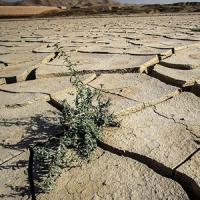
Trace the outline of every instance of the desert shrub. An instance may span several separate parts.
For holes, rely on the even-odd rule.
[[[195,27],[197,28],[192,28],[191,31],[198,32],[200,32],[200,27]]]
[[[116,119],[115,115],[109,112],[109,110],[111,103],[110,99],[104,99],[102,95],[102,84],[99,89],[90,87],[86,85],[84,85],[79,74],[75,69],[76,65],[71,62],[69,57],[56,44],[56,52],[59,56],[59,57],[63,58],[66,65],[71,73],[71,81],[72,85],[76,87],[74,98],[73,105],[70,105],[65,99],[62,103],[62,107],[63,107],[61,116],[60,121],[63,131],[61,135],[57,139],[57,145],[54,145],[54,148],[48,147],[40,147],[38,146],[34,147],[34,151],[37,157],[37,158],[47,160],[49,164],[48,169],[48,173],[46,177],[41,181],[36,183],[42,191],[47,192],[52,189],[56,179],[59,175],[63,167],[69,166],[71,162],[78,162],[85,160],[89,160],[91,153],[97,146],[98,141],[102,138],[102,134],[103,128],[110,126],[120,126],[120,122]]]

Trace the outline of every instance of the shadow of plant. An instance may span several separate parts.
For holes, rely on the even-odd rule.
[[[4,187],[4,189],[2,193],[0,194],[0,198],[9,199],[18,199],[23,197],[27,199],[31,198],[31,194],[29,186],[28,174],[27,169],[28,171],[28,160],[24,160],[26,159],[20,157],[20,158],[18,161],[14,160],[11,159],[11,160],[7,162],[2,164],[0,167],[1,178],[4,179],[3,182],[2,187]],[[8,173],[12,175],[11,177],[6,177]],[[21,174],[23,177],[19,177]],[[5,180],[5,176],[7,179],[9,180]],[[23,154],[24,152],[19,155],[19,156]],[[4,173],[4,176],[2,176],[3,175]]]
[[[7,160],[0,165],[0,173],[9,173],[10,175],[9,179],[13,179],[12,174],[17,170],[23,174],[25,170],[26,179],[24,184],[24,180],[20,180],[18,184],[15,185],[15,180],[14,184],[10,184],[6,181],[3,181],[2,188],[3,186],[5,193],[0,194],[0,198],[6,198],[13,199],[25,197],[27,198],[31,198],[31,189],[29,185],[29,178],[28,174],[29,166],[29,162],[28,157],[25,159],[21,159],[17,161],[18,156],[28,151],[27,150],[30,146],[34,146],[40,144],[44,144],[52,138],[62,132],[62,128],[61,128],[58,116],[55,115],[58,114],[51,111],[47,113],[43,114],[38,114],[34,116],[27,118],[15,119],[17,118],[9,119],[2,119],[0,122],[0,127],[10,130],[13,126],[14,132],[18,133],[17,129],[22,130],[23,131],[17,141],[10,143],[6,142],[1,139],[0,144],[2,151],[9,154],[10,156],[9,152],[19,151],[19,154]],[[34,158],[33,168],[33,172],[34,180],[40,180],[48,172],[47,165],[48,163],[42,163],[38,169],[38,159]],[[9,132],[5,133],[9,135]]]
[[[28,187],[14,186],[10,185],[6,185],[6,188],[9,188],[14,192],[8,195],[6,194],[2,194],[1,193],[0,198],[8,199],[9,197],[9,199],[13,198],[14,199],[18,199],[19,197],[22,198],[24,197],[26,199],[31,199],[30,188]]]
[[[50,117],[44,116],[40,114],[38,114],[33,117],[29,118],[16,119],[8,120],[4,120],[0,121],[0,126],[8,127],[12,127],[12,126],[16,127],[20,127],[25,132],[23,133],[19,142],[12,144],[6,144],[0,141],[0,145],[4,147],[5,148],[19,150],[23,150],[27,148],[31,145],[35,145],[35,144],[47,141],[50,138],[56,135],[61,131],[61,127],[59,123],[59,119],[54,116],[55,117]]]

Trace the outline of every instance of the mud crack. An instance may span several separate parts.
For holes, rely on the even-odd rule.
[[[174,122],[175,123],[185,126],[186,130],[190,132],[190,134],[197,138],[198,139],[200,139],[200,137],[198,136],[194,133],[192,131],[188,126],[187,124],[179,122],[180,121],[176,121],[173,117],[168,117],[158,112],[155,105],[154,104],[153,109],[154,113],[158,114],[160,116],[170,120],[173,120]]]
[[[30,155],[29,158],[28,171],[28,175],[30,187],[32,198],[32,200],[36,200],[35,192],[35,188],[33,174],[33,168],[34,152],[33,150],[30,146],[29,148]]]
[[[157,161],[146,156],[142,155],[132,152],[121,150],[107,144],[101,141],[99,141],[98,146],[105,151],[107,151],[116,155],[121,156],[127,157],[137,161],[145,165],[151,169],[156,173],[159,174],[164,177],[169,178],[181,185],[184,190],[188,196],[190,200],[199,200],[200,196],[200,188],[191,177],[190,177],[185,174],[179,173],[179,174],[178,178],[173,178],[174,172],[175,174],[174,170],[162,164]]]

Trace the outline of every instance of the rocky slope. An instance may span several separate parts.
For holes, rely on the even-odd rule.
[[[0,0],[0,6],[8,6],[13,4],[9,2],[5,2],[1,0]]]
[[[10,6],[8,5],[17,6],[65,6],[69,7],[74,6],[87,6],[91,7],[98,6],[122,6],[122,4],[118,2],[110,0],[28,0],[20,1],[13,3],[5,2],[0,0],[0,6]]]

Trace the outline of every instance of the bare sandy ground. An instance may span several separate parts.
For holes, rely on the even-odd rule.
[[[15,16],[24,15],[30,15],[39,14],[46,11],[55,10],[60,10],[56,7],[52,7],[40,6],[0,6],[0,16],[13,16],[17,15]]]

